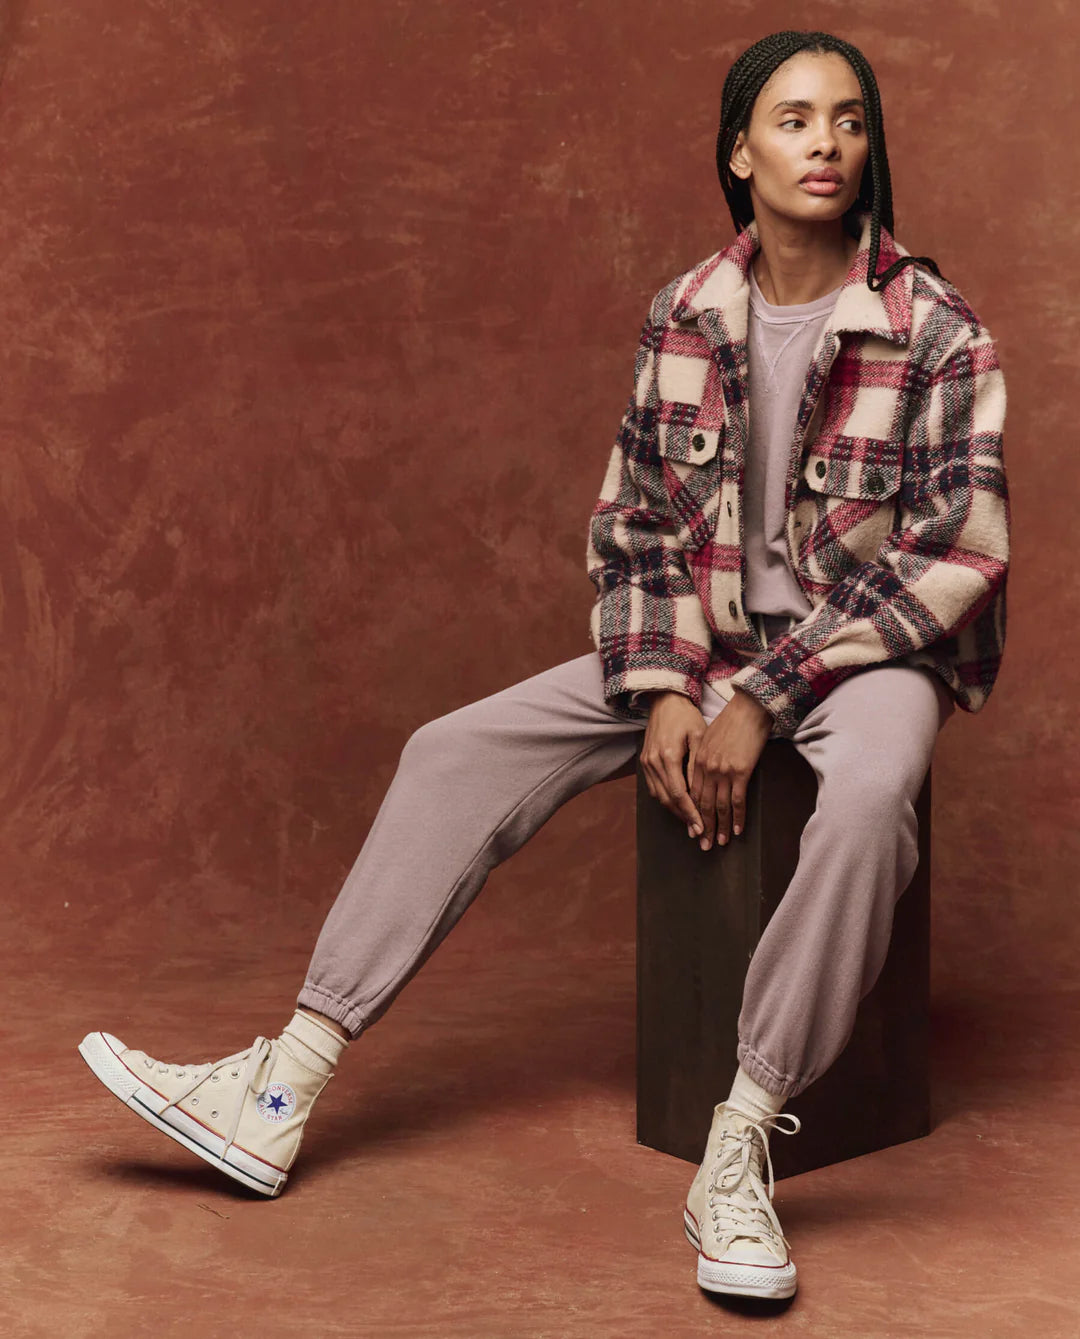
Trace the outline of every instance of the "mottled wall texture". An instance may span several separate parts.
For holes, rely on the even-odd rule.
[[[791,6],[694,0],[450,5],[437,0],[314,0],[298,7],[261,0],[6,0],[0,114],[0,757],[0,855],[7,926],[48,975],[48,945],[59,935],[163,972],[209,945],[257,959],[285,941],[301,964],[391,778],[403,740],[423,721],[589,650],[586,522],[628,392],[637,333],[653,292],[734,235],[712,161],[722,78],[732,57],[762,34],[792,24]],[[935,801],[935,970],[942,980],[1071,982],[1080,939],[1075,912],[1078,723],[1074,695],[1078,600],[1072,544],[1077,492],[1077,241],[1074,44],[1060,39],[1061,5],[955,0],[951,4],[804,4],[797,22],[834,30],[866,51],[883,86],[899,240],[938,261],[999,338],[1010,398],[1006,440],[1015,530],[1007,664],[985,712],[953,719],[938,748]],[[578,798],[488,883],[467,931],[509,952],[540,935],[595,954],[625,950],[633,936],[633,780],[623,779]]]

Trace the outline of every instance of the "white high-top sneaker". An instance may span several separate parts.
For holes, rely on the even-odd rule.
[[[348,1042],[319,1021],[298,1009],[278,1039],[257,1036],[252,1046],[217,1061],[192,1064],[158,1061],[106,1032],[90,1032],[77,1049],[93,1072],[120,1100],[154,1126],[232,1178],[269,1197],[280,1195],[302,1140],[304,1125],[315,1100],[333,1075],[338,1058]]]
[[[798,1274],[773,1206],[774,1181],[766,1126],[784,1119],[795,1122],[793,1130],[775,1125],[783,1134],[795,1134],[802,1123],[792,1112],[770,1115],[758,1120],[725,1102],[716,1105],[704,1159],[688,1192],[683,1222],[688,1240],[699,1251],[697,1277],[700,1286],[709,1291],[778,1299],[795,1294]],[[761,1178],[763,1153],[768,1162],[769,1182],[767,1192]]]

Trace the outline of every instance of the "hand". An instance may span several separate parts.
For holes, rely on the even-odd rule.
[[[645,781],[649,794],[687,824],[690,835],[696,835],[704,830],[702,818],[688,791],[683,763],[689,748],[692,759],[694,747],[706,731],[705,719],[687,695],[672,691],[654,693],[649,700],[649,717],[640,755]]]
[[[692,746],[688,771],[690,779],[690,800],[702,817],[703,829],[699,844],[702,850],[710,849],[714,835],[721,846],[728,843],[732,818],[736,836],[745,828],[745,800],[749,779],[771,732],[773,716],[753,698],[736,687],[730,700]],[[691,827],[690,836],[696,835]]]

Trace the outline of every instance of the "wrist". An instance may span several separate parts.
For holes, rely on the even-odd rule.
[[[649,711],[659,702],[665,699],[679,699],[692,704],[692,699],[686,694],[673,689],[658,689],[643,692],[639,698],[639,704]]]
[[[764,705],[739,685],[735,685],[733,692],[733,701],[737,698],[750,705],[763,720],[773,721],[772,715]]]

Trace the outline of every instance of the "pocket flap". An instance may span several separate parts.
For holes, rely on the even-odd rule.
[[[658,434],[658,449],[660,456],[671,461],[689,464],[703,464],[713,459],[716,455],[723,428],[710,429],[674,422],[659,422],[657,426]]]
[[[901,439],[880,439],[840,434],[819,437],[808,453],[803,473],[807,485],[816,492],[832,495],[873,500],[883,500],[896,493],[901,485],[905,441]]]

